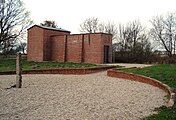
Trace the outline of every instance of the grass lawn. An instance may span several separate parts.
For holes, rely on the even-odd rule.
[[[121,69],[124,71],[137,74],[143,75],[154,78],[162,82],[163,83],[164,83],[171,87],[176,88],[176,64],[165,64],[161,65],[154,66],[138,69],[139,68],[129,69]],[[172,107],[174,108],[170,108],[170,109],[163,106],[163,107],[159,108],[155,109],[160,112],[159,113],[155,115],[152,115],[144,119],[147,120],[176,120],[176,104]]]
[[[44,69],[59,68],[75,68],[90,67],[94,67],[99,66],[95,64],[81,63],[65,62],[66,63],[60,62],[39,62],[27,61],[25,58],[24,60],[23,58],[22,63],[23,70],[39,69]],[[16,62],[16,60],[14,59],[1,59],[0,62],[0,72],[7,71],[11,71],[15,70]]]

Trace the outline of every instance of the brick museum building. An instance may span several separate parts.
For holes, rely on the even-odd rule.
[[[94,63],[98,64],[107,63],[111,63],[112,61],[112,36],[111,34],[101,33],[95,33],[75,34],[70,34],[70,31],[64,30],[59,28],[43,27],[45,26],[34,25],[28,29],[28,36],[27,49],[28,47],[27,54],[27,60],[30,61],[37,61],[39,62],[44,61],[48,61],[69,62],[73,62],[82,63],[80,62],[89,63]]]

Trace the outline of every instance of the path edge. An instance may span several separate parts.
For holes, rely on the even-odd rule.
[[[128,73],[126,72],[113,69],[109,69],[111,70],[107,70],[107,76],[112,77],[121,78],[125,80],[126,78],[126,80],[130,80],[144,83],[157,87],[165,91],[168,95],[168,100],[166,104],[166,107],[171,108],[174,104],[176,96],[174,92],[172,92],[172,89],[167,85],[153,78],[148,77],[141,75],[134,74],[132,73]]]

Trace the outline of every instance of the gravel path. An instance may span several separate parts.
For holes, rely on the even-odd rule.
[[[105,64],[108,65],[117,65],[122,66],[126,68],[129,68],[133,67],[142,68],[152,66],[152,64],[139,64],[125,63],[111,63],[109,64]]]
[[[154,108],[161,106],[165,104],[165,97],[166,93],[158,88],[145,84],[137,82],[108,77],[106,76],[106,72],[100,72],[100,73],[85,75],[23,75],[23,88],[19,89],[14,88],[8,89],[4,89],[15,83],[15,75],[11,76],[7,75],[0,76],[0,120],[12,120],[16,119],[21,120],[137,120],[144,117],[154,113]]]

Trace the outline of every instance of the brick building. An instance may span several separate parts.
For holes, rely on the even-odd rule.
[[[28,29],[28,36],[27,49],[28,47],[27,54],[27,60],[30,61],[49,61],[70,62],[78,62],[93,63],[97,63],[99,64],[112,62],[112,36],[111,34],[101,33],[96,33],[76,34],[70,34],[70,31],[65,30],[56,28],[44,27],[45,26],[34,25]]]

